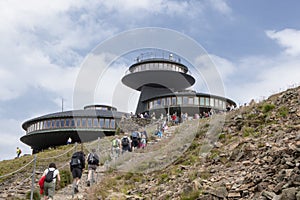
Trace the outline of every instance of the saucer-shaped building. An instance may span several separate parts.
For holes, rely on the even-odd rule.
[[[236,106],[236,103],[230,99],[220,96],[197,92],[190,89],[195,83],[195,78],[190,74],[187,66],[181,62],[181,58],[171,53],[167,57],[158,55],[157,53],[148,57],[138,58],[136,63],[130,66],[126,74],[122,79],[123,84],[124,84],[131,88],[141,92],[136,111],[136,113],[146,113],[151,114],[155,113],[156,117],[158,117],[162,114],[165,116],[175,114],[180,118],[182,113],[186,113],[190,116],[201,115],[210,111],[219,112],[225,111],[227,107]]]
[[[34,153],[46,148],[65,145],[69,137],[72,139],[72,142],[85,142],[95,140],[95,139],[110,135],[114,135],[117,127],[117,124],[126,113],[118,112],[116,108],[104,105],[88,105],[90,106],[85,106],[83,110],[74,110],[49,114],[28,120],[22,124],[22,128],[26,131],[26,134],[20,138],[22,142],[32,147]]]

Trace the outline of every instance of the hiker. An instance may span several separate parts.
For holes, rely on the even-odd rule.
[[[99,167],[99,158],[97,154],[96,155],[96,150],[94,149],[92,149],[92,152],[88,154],[87,158],[88,168],[88,175],[87,186],[90,186],[91,183],[95,182],[94,175],[97,168],[98,165]]]
[[[74,193],[78,193],[79,192],[78,188],[80,181],[80,180],[82,176],[82,172],[85,166],[85,156],[83,152],[82,151],[78,151],[73,154],[70,163],[70,171],[71,169],[73,179]]]
[[[22,152],[20,148],[18,147],[17,146],[16,155],[17,153],[17,158],[19,158]]]
[[[136,148],[140,147],[139,146],[139,132],[135,131],[133,133],[132,131],[131,137],[130,137],[132,142],[131,145],[132,143],[131,147],[133,152]]]
[[[44,195],[44,199],[46,200],[53,200],[53,197],[55,193],[56,179],[58,183],[61,181],[59,171],[56,167],[55,163],[50,163],[49,166],[44,172],[42,176],[45,176],[44,181],[43,188],[45,197]]]
[[[111,152],[114,158],[115,157],[119,157],[120,153],[121,146],[121,142],[118,136],[116,136],[115,139],[113,139],[112,143]]]
[[[72,140],[70,136],[67,141],[67,145],[72,143]]]
[[[124,153],[126,151],[131,151],[131,142],[130,138],[126,135],[124,135],[124,136],[121,140],[122,153]]]
[[[146,137],[143,133],[141,140],[141,148],[144,149],[145,148],[147,143]]]

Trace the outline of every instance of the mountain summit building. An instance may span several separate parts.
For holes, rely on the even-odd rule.
[[[144,54],[138,57],[135,63],[130,66],[122,79],[122,83],[131,88],[141,92],[136,110],[136,114],[147,114],[158,117],[163,116],[169,118],[169,116],[175,114],[180,118],[182,113],[186,113],[190,116],[200,116],[211,111],[218,112],[226,111],[227,106],[236,106],[235,102],[225,97],[202,93],[188,89],[193,86],[196,80],[189,72],[188,67],[182,63],[180,57],[173,54],[164,52],[160,55],[154,54]],[[53,113],[31,119],[23,123],[22,126],[26,133],[20,140],[31,147],[34,153],[47,148],[66,144],[69,137],[72,138],[72,142],[85,142],[109,135],[114,135],[121,117],[129,114],[117,111],[117,108],[105,105],[90,105],[83,108],[85,109]]]
[[[160,56],[152,56],[155,54],[149,54],[152,55],[148,57],[143,56],[142,58],[138,57],[137,62],[130,66],[128,72],[122,79],[123,84],[124,84],[131,88],[141,92],[136,111],[137,114],[146,112],[151,115],[154,113],[157,117],[161,115],[171,115],[175,113],[180,117],[181,113],[186,113],[190,116],[193,116],[197,114],[201,115],[208,112],[213,111],[217,112],[221,111],[225,111],[228,106],[236,106],[235,102],[227,98],[219,96],[197,92],[189,89],[189,88],[193,86],[195,82],[195,78],[190,74],[187,66],[182,63],[180,58],[171,53],[166,56],[163,54]]]

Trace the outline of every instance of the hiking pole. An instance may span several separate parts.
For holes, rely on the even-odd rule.
[[[34,160],[33,173],[32,177],[31,192],[30,200],[33,200],[34,184],[35,176],[36,160],[37,156],[35,153]]]

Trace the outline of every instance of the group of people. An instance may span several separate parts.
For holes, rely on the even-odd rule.
[[[78,151],[74,153],[73,154],[71,158],[70,165],[70,170],[72,174],[73,180],[73,190],[74,194],[78,193],[80,189],[78,189],[82,175],[84,168],[85,170],[86,163],[87,161],[88,175],[87,182],[87,186],[90,186],[94,181],[95,183],[95,179],[94,175],[98,165],[99,167],[99,157],[96,153],[96,149],[92,149],[92,150],[88,155],[86,159],[83,151]],[[44,195],[44,199],[47,200],[53,200],[53,195],[54,197],[56,182],[59,186],[60,179],[61,180],[59,171],[56,166],[55,163],[50,163],[48,168],[46,169],[45,170],[39,182],[39,183],[41,189],[40,193]]]
[[[111,152],[113,156],[113,157],[117,157],[121,154],[119,153],[130,152],[134,152],[136,148],[137,149],[141,148],[143,149],[146,147],[148,139],[147,133],[145,130],[142,130],[138,131],[133,131],[131,135],[128,135],[128,133],[122,133],[124,134],[123,137],[121,137],[117,135],[112,141],[112,145]]]

